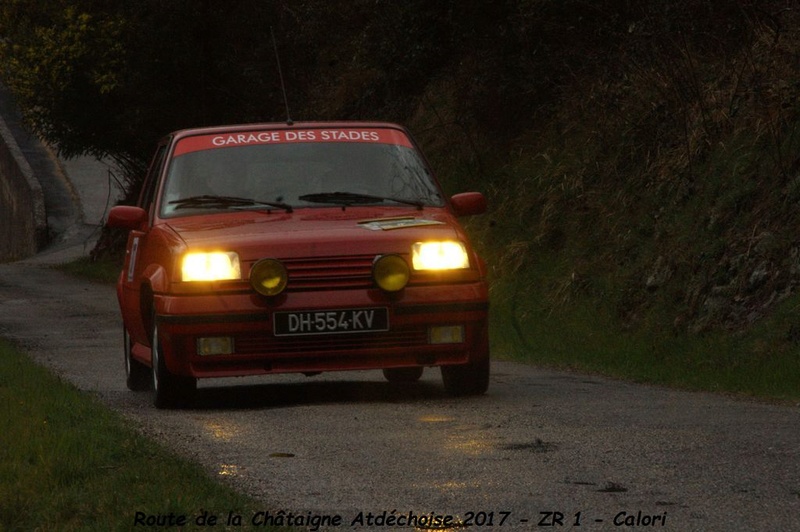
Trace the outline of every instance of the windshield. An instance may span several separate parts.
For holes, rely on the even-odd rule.
[[[429,172],[413,148],[398,144],[370,142],[287,142],[280,143],[240,145],[181,151],[175,155],[168,171],[161,204],[161,214],[166,217],[225,209],[282,209],[290,213],[293,208],[338,205],[345,207],[354,205],[443,206],[443,200]]]

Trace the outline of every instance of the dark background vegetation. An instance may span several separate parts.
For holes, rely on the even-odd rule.
[[[581,367],[601,359],[610,372],[622,371],[633,354],[658,364],[716,371],[776,364],[776,375],[798,372],[800,333],[796,288],[800,275],[800,169],[798,120],[800,108],[800,4],[789,0],[458,0],[238,1],[187,0],[122,2],[98,0],[4,0],[0,8],[0,79],[13,91],[30,127],[68,156],[87,153],[115,159],[123,168],[131,200],[156,139],[173,129],[212,124],[286,119],[270,29],[275,29],[293,120],[376,119],[403,122],[416,134],[448,192],[477,188],[489,197],[492,212],[469,225],[491,266],[497,345],[554,363]]]

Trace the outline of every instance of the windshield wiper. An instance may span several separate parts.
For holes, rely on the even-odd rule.
[[[238,207],[262,205],[282,209],[289,213],[293,212],[292,206],[281,202],[268,202],[239,197],[229,196],[207,195],[201,195],[184,198],[178,200],[170,201],[169,204],[176,205],[175,209],[200,207],[219,208]]]
[[[388,201],[415,206],[417,209],[422,210],[424,205],[423,201],[400,198],[379,196],[366,194],[346,192],[327,192],[325,193],[316,193],[299,196],[299,200],[315,203],[330,203],[348,206]]]

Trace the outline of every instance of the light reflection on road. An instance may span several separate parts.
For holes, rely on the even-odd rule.
[[[214,439],[226,442],[233,440],[240,432],[238,426],[231,424],[224,424],[221,422],[207,420],[202,422],[205,431]]]

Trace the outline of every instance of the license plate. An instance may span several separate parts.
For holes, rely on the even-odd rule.
[[[277,312],[273,315],[274,335],[279,336],[330,334],[338,334],[389,331],[388,310],[385,308],[359,308],[357,309],[340,309],[336,310]]]

